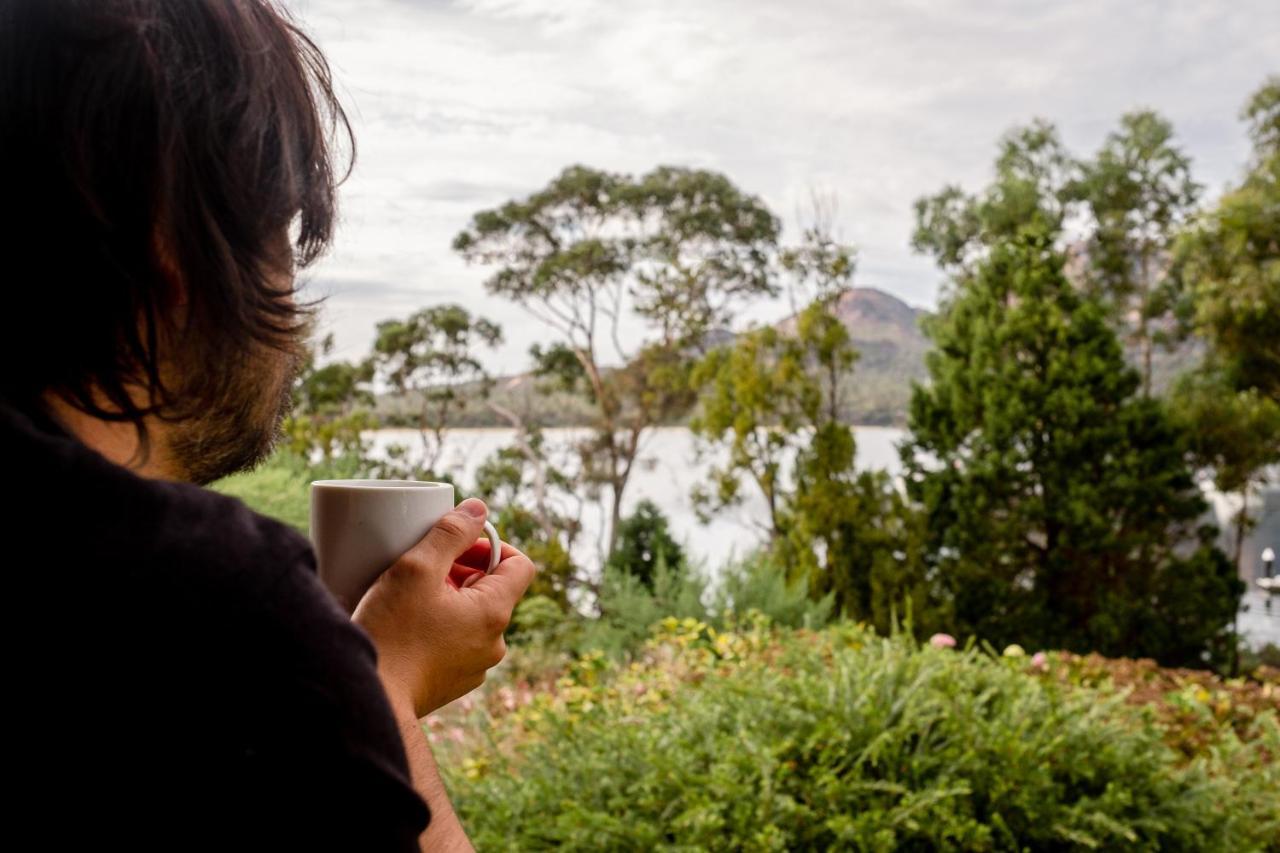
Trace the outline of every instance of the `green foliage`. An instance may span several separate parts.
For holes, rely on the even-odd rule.
[[[1117,696],[1028,676],[1024,660],[920,647],[901,635],[885,640],[850,624],[823,632],[776,632],[757,622],[722,633],[692,619],[669,619],[637,663],[621,664],[585,657],[551,691],[492,721],[490,736],[443,766],[462,821],[479,849],[491,850],[895,850],[1160,849],[1226,851],[1276,849],[1280,831],[1280,766],[1269,760],[1280,748],[1275,711],[1265,711],[1249,724],[1248,744],[1227,728],[1212,732],[1209,747],[1189,761],[1164,743],[1155,721]]]
[[[916,250],[933,256],[941,268],[954,272],[970,269],[983,258],[990,247],[1028,227],[1039,227],[1056,234],[1060,229],[1071,200],[1078,167],[1063,147],[1056,128],[1045,120],[1037,119],[1027,126],[1012,129],[1002,137],[995,166],[995,179],[982,195],[970,196],[957,186],[948,186],[935,196],[922,198],[915,203],[916,225],[911,242]]]
[[[363,437],[363,432],[378,427],[378,418],[368,409],[376,402],[368,387],[373,377],[372,363],[368,360],[357,365],[339,361],[317,368],[317,357],[331,354],[335,345],[331,334],[309,347],[306,360],[292,388],[293,406],[291,413],[282,426],[286,448],[305,459],[313,458],[318,455],[326,461],[343,456],[358,458],[367,455],[368,443]]]
[[[715,623],[723,628],[733,624],[741,617],[753,612],[763,615],[774,624],[796,628],[819,629],[831,622],[835,614],[835,591],[830,592],[816,599],[811,596],[808,584],[804,579],[789,580],[787,571],[765,550],[725,567],[721,572],[710,609]]]
[[[669,533],[669,521],[653,501],[646,499],[638,503],[632,514],[623,521],[619,528],[616,546],[607,563],[610,569],[633,576],[649,589],[653,590],[655,570],[659,562],[664,562],[674,572],[681,572],[685,567],[685,552]]]
[[[1215,486],[1223,493],[1239,492],[1262,479],[1265,467],[1280,459],[1280,402],[1263,396],[1254,388],[1236,392],[1219,376],[1206,370],[1185,375],[1174,390],[1172,410],[1182,424],[1183,431],[1190,437],[1190,447],[1198,466],[1212,473]]]
[[[803,245],[785,256],[784,264],[797,280],[792,289],[819,294],[787,326],[755,329],[707,355],[692,371],[692,382],[701,390],[700,407],[689,425],[706,447],[722,452],[726,462],[710,469],[710,487],[695,488],[694,501],[703,517],[740,501],[744,481],[751,481],[763,495],[769,511],[769,544],[778,563],[807,585],[815,599],[831,599],[838,611],[851,618],[868,620],[888,632],[893,609],[911,600],[924,626],[939,616],[923,585],[919,521],[885,473],[856,472],[854,430],[842,420],[840,401],[858,355],[847,328],[835,310],[852,274],[852,250],[835,243],[820,227],[809,230]],[[791,461],[791,477],[783,477],[783,465]]]
[[[592,438],[579,444],[585,486],[609,490],[612,501],[608,551],[613,551],[625,491],[645,429],[683,415],[692,403],[686,372],[690,351],[697,349],[711,332],[727,326],[737,308],[752,297],[776,293],[768,273],[778,234],[778,221],[758,199],[744,193],[719,173],[663,165],[638,178],[573,165],[528,198],[476,213],[452,245],[465,259],[495,267],[485,289],[519,304],[553,329],[559,339],[534,353],[539,374],[557,378],[562,388],[579,390],[593,405]],[[643,331],[624,346],[618,326],[628,316],[643,323]]]
[[[1093,220],[1093,230],[1087,242],[1088,280],[1095,294],[1108,304],[1117,326],[1129,332],[1142,353],[1143,393],[1151,393],[1153,347],[1159,344],[1170,345],[1176,340],[1169,332],[1172,303],[1167,273],[1171,244],[1193,211],[1202,187],[1191,179],[1190,160],[1175,144],[1171,123],[1152,111],[1142,110],[1123,115],[1120,129],[1110,134],[1094,160],[1081,165],[1082,176],[1072,190],[1084,203]]]
[[[796,492],[788,504],[787,537],[775,544],[775,555],[792,568],[792,575],[806,579],[814,597],[831,596],[841,616],[867,622],[883,633],[889,633],[896,617],[912,612],[915,630],[924,636],[951,624],[949,603],[926,578],[924,518],[883,470],[852,473],[852,448],[842,428],[831,426],[818,432],[809,446],[797,456]],[[848,453],[848,463],[832,464],[832,459],[844,459]]]
[[[1253,143],[1256,157],[1261,160],[1280,153],[1280,75],[1274,74],[1269,76],[1255,93],[1253,93],[1241,112],[1241,118],[1248,122],[1250,139]]]
[[[404,398],[412,392],[420,404],[415,426],[419,429],[425,453],[422,465],[406,464],[381,476],[409,479],[442,479],[437,470],[442,450],[444,432],[454,414],[466,404],[469,396],[460,392],[461,386],[478,383],[487,388],[488,378],[476,354],[479,347],[493,347],[501,341],[501,328],[482,318],[475,318],[462,306],[450,304],[421,309],[405,320],[389,320],[378,323],[371,367]]]
[[[304,456],[282,447],[267,460],[252,471],[235,474],[210,484],[209,488],[241,500],[253,510],[291,525],[304,534],[308,534],[310,518],[310,481],[318,479],[345,479],[365,476],[364,461],[358,456],[349,454],[338,456],[313,464]]]
[[[313,458],[317,453],[324,461],[341,457],[364,458],[369,451],[370,443],[364,436],[365,432],[378,428],[379,422],[372,413],[364,409],[359,409],[348,414],[308,414],[302,411],[297,411],[285,419],[282,425],[285,448],[305,459]]]
[[[1245,110],[1255,144],[1254,165],[1239,187],[1225,194],[1216,207],[1202,214],[1175,246],[1175,271],[1184,299],[1181,312],[1191,332],[1205,338],[1210,344],[1210,368],[1221,372],[1234,389],[1254,389],[1280,403],[1280,143],[1280,77],[1273,77],[1253,96]]]
[[[475,476],[474,494],[487,502],[493,520],[505,540],[524,552],[539,569],[527,594],[551,599],[566,613],[570,610],[569,591],[578,581],[578,568],[571,555],[581,528],[579,517],[582,500],[574,495],[577,484],[574,478],[553,465],[548,457],[542,432],[535,428],[527,428],[517,420],[517,431],[512,445],[498,450],[480,465]]]
[[[1196,527],[1207,507],[1184,462],[1182,437],[1155,400],[1134,398],[1139,376],[1126,366],[1103,307],[1068,284],[1050,234],[1030,227],[1016,237],[992,245],[989,256],[967,276],[929,329],[937,349],[928,356],[932,385],[915,389],[911,414],[912,437],[902,448],[909,490],[928,515],[928,558],[953,607],[957,628],[1001,645],[1013,642],[1105,654],[1149,656],[1168,664],[1202,665],[1205,654],[1224,655],[1226,632],[1243,589],[1227,559],[1211,544],[1215,530]]]
[[[651,587],[644,584],[639,577],[611,566],[605,567],[598,596],[599,616],[584,623],[575,647],[584,651],[599,651],[616,658],[626,657],[639,648],[657,623],[667,617],[703,619],[708,615],[704,600],[708,583],[701,573],[692,567],[673,569],[660,554],[654,565]]]

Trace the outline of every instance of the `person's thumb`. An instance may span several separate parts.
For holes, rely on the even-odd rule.
[[[431,575],[447,575],[454,562],[475,543],[483,531],[483,523],[488,514],[484,502],[476,498],[469,498],[441,517],[422,539],[406,555],[414,561],[423,564]]]

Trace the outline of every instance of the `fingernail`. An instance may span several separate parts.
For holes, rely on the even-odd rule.
[[[487,514],[487,508],[483,501],[477,498],[468,498],[459,504],[458,507],[461,511],[475,518],[484,519]]]

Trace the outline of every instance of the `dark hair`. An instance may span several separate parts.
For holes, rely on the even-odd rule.
[[[255,343],[298,353],[323,299],[295,303],[269,279],[273,270],[306,267],[329,245],[335,216],[335,189],[354,163],[354,141],[321,51],[272,0],[4,0],[0,5],[0,273],[15,330],[0,345],[0,394],[23,406],[38,406],[40,395],[52,389],[83,411],[108,420],[135,422],[145,458],[147,439],[141,418],[153,412],[166,421],[190,417],[228,394],[225,365],[244,358]],[[162,381],[156,340],[170,329],[185,361],[206,366],[196,395],[177,398]],[[347,170],[337,179],[331,160],[337,129],[351,143]],[[156,405],[135,407],[124,385],[130,381],[151,388]],[[89,390],[94,383],[119,413],[98,407]],[[171,326],[184,294],[185,326]]]

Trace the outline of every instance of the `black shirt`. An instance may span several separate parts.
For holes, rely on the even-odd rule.
[[[252,511],[239,500],[194,485],[145,479],[103,457],[39,413],[21,411],[0,398],[0,444],[6,464],[0,515],[4,520],[4,588],[7,593],[6,788],[9,837],[26,835],[34,849],[86,849],[106,845],[132,851],[156,849],[418,851],[417,838],[429,821],[428,807],[412,784],[403,742],[376,670],[376,648],[321,584],[309,540],[289,526]]]

